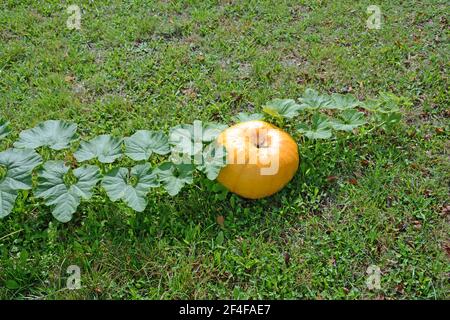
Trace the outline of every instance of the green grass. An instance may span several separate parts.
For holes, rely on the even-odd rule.
[[[63,225],[53,219],[48,208],[22,194],[12,215],[0,221],[0,299],[161,299],[252,298],[287,299],[310,298],[358,299],[371,298],[404,299],[444,299],[449,297],[449,259],[448,188],[450,172],[448,153],[449,124],[448,63],[449,59],[448,2],[443,0],[423,1],[378,1],[384,16],[381,30],[366,29],[367,9],[372,1],[159,1],[70,1],[4,0],[0,6],[0,116],[12,121],[13,133],[0,147],[8,148],[21,131],[49,118],[75,121],[85,139],[105,132],[124,137],[140,129],[164,129],[196,119],[229,123],[237,112],[261,111],[263,104],[273,98],[297,98],[308,86],[327,93],[352,91],[359,99],[374,98],[381,92],[391,92],[412,102],[403,109],[404,122],[392,132],[374,131],[366,136],[343,138],[322,143],[302,142],[300,146],[302,165],[296,177],[283,191],[265,200],[247,201],[230,194],[225,200],[218,200],[201,179],[173,199],[162,191],[151,192],[146,212],[136,213],[119,203],[110,203],[100,189],[89,203],[83,203],[72,221]],[[76,3],[82,8],[81,31],[66,29],[67,6]],[[80,265],[82,289],[66,290],[67,266]],[[379,265],[381,272],[381,290],[369,290],[365,284],[369,265]],[[216,221],[217,215],[225,218],[223,228]],[[328,176],[338,177],[329,183]]]

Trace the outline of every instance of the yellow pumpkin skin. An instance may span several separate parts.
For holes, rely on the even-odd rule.
[[[239,123],[224,130],[217,138],[217,142],[225,147],[227,151],[227,165],[221,169],[218,178],[219,182],[232,192],[249,199],[260,199],[274,194],[282,189],[293,177],[298,169],[299,161],[298,146],[291,136],[282,130],[275,126],[266,122],[256,120]]]

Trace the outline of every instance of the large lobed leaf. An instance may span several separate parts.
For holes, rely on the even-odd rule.
[[[5,171],[3,177],[0,177],[0,218],[6,217],[12,210],[18,194],[18,190],[29,190],[32,186],[31,173],[33,169],[41,163],[42,159],[34,150],[24,149],[9,149],[0,153],[0,165]]]
[[[202,153],[204,142],[210,142],[216,139],[217,137],[227,126],[225,125],[213,123],[206,123],[204,124],[200,121],[195,120],[193,124],[182,124],[171,129],[169,136],[169,142],[172,147],[172,152],[191,156],[198,155]]]
[[[245,112],[241,112],[239,113],[233,117],[233,121],[238,122],[236,123],[243,122],[244,122],[256,120],[262,120],[264,119],[264,115],[260,113],[256,113],[250,114]]]
[[[18,141],[13,144],[17,148],[24,148],[35,149],[43,146],[47,146],[55,150],[61,150],[69,147],[71,142],[78,138],[76,133],[77,129],[77,125],[69,122],[58,120],[48,120],[31,129],[25,130],[20,133]]]
[[[26,149],[9,149],[0,153],[0,165],[6,169],[6,173],[2,181],[9,186],[9,188],[17,190],[26,190],[31,188],[31,171],[42,162],[41,158],[34,150]]]
[[[16,199],[18,195],[18,191],[10,189],[1,184],[0,185],[0,218],[4,218],[10,214],[14,206]]]
[[[122,200],[130,207],[136,211],[140,212],[144,211],[147,205],[147,199],[146,197],[151,188],[160,186],[159,185],[156,172],[151,168],[150,164],[146,163],[137,165],[130,169],[121,167],[113,169],[105,175],[102,181],[102,185],[109,197],[114,202],[120,200]]]
[[[73,170],[73,174],[77,181],[70,184],[64,181],[65,175],[69,173],[70,168],[65,165],[63,161],[47,161],[38,174],[38,185],[35,192],[35,196],[44,199],[47,206],[53,206],[52,215],[59,221],[64,223],[70,221],[73,215],[76,211],[82,199],[88,200],[92,195],[92,190],[101,177],[99,168],[97,166],[87,165]]]
[[[303,134],[310,139],[327,139],[331,138],[332,134],[331,129],[331,124],[328,119],[324,116],[317,113],[312,116],[311,126],[303,124],[298,125],[298,131]]]
[[[216,123],[208,122],[203,125],[203,130],[202,141],[205,142],[209,142],[213,141],[218,137],[220,133],[228,127],[227,125]]]
[[[194,125],[188,124],[184,124],[173,127],[170,131],[169,138],[169,142],[171,146],[173,152],[187,155],[192,156],[201,152],[203,147],[202,140],[202,126],[201,121],[194,121]]]
[[[320,95],[316,90],[310,89],[306,89],[304,93],[299,99],[301,108],[305,109],[309,109],[316,110],[320,108],[329,108],[331,101],[330,97],[327,95]]]
[[[339,119],[331,121],[331,125],[335,130],[346,131],[351,131],[354,129],[367,123],[362,112],[359,112],[355,110],[351,109],[342,112]]]
[[[189,164],[184,164],[176,165],[169,162],[165,162],[159,166],[156,170],[159,180],[163,185],[169,195],[174,196],[178,194],[184,186],[186,184],[193,184],[193,175],[194,167]]]
[[[9,126],[9,122],[2,118],[0,118],[0,140],[4,139],[4,138],[10,134],[11,130]]]
[[[400,112],[396,112],[386,113],[382,112],[375,115],[375,118],[377,122],[380,126],[386,130],[391,130],[395,125],[401,121],[402,115]]]
[[[357,107],[363,105],[361,104],[363,103],[356,99],[353,95],[347,94],[348,95],[339,94],[333,93],[335,94],[332,94],[330,102],[324,107],[330,109],[344,110],[353,109]]]
[[[205,174],[209,180],[215,180],[219,174],[222,168],[226,166],[226,149],[225,147],[214,142],[211,142],[204,150],[202,156],[202,163],[196,167]]]
[[[136,161],[144,160],[148,160],[150,156],[154,153],[161,155],[169,154],[170,148],[168,138],[165,134],[161,132],[144,130],[140,130],[131,136],[125,139],[125,154],[132,159]]]
[[[290,99],[275,99],[270,101],[263,107],[263,111],[268,114],[272,116],[279,117],[292,118],[298,115],[299,111],[303,109],[303,107],[295,102],[294,100]]]
[[[92,159],[97,158],[99,162],[104,163],[111,163],[122,156],[122,139],[116,138],[109,135],[101,135],[94,138],[87,142],[82,141],[78,150],[74,153],[74,157],[80,162],[87,161]]]

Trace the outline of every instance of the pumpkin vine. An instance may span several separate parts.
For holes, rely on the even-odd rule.
[[[128,137],[115,137],[108,134],[99,135],[88,140],[80,139],[76,124],[62,120],[48,120],[30,129],[22,131],[12,147],[0,152],[0,218],[4,218],[12,212],[18,195],[23,190],[31,190],[34,197],[50,207],[53,215],[60,222],[69,222],[82,201],[88,201],[101,187],[112,202],[121,201],[137,212],[145,211],[148,193],[154,188],[162,188],[171,196],[176,196],[186,185],[194,184],[194,172],[198,172],[212,182],[216,181],[220,172],[226,165],[226,148],[216,143],[216,137],[229,126],[225,124],[196,121],[191,124],[181,124],[170,129],[168,133],[160,131],[140,130]],[[366,132],[376,129],[390,130],[401,120],[400,105],[403,101],[391,94],[384,93],[376,100],[361,101],[348,94],[321,94],[312,89],[307,89],[299,99],[275,99],[268,102],[256,113],[239,113],[231,119],[234,123],[262,120],[284,127],[288,127],[301,137],[318,141],[332,138],[339,134]],[[0,139],[9,142],[11,131],[9,121],[0,118]],[[73,152],[67,151],[66,159],[73,159],[72,163],[52,159],[58,152],[71,149],[77,142],[79,147]],[[130,167],[115,165],[123,156],[137,163]],[[222,199],[227,190],[217,183],[208,189],[219,191]],[[149,161],[156,155],[163,161],[159,164],[152,166]]]

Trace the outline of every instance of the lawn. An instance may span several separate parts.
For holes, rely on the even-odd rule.
[[[53,118],[74,121],[83,140],[104,133],[124,138],[141,129],[168,131],[173,126],[198,120],[230,123],[237,112],[260,112],[267,101],[276,98],[297,98],[309,87],[324,93],[351,93],[360,99],[376,98],[385,91],[401,98],[403,120],[393,131],[374,130],[366,134],[318,142],[298,138],[301,166],[295,178],[280,193],[262,200],[245,200],[229,193],[224,199],[213,192],[205,180],[196,175],[196,182],[173,198],[160,188],[148,194],[149,206],[140,214],[120,202],[110,202],[100,189],[91,201],[82,203],[72,221],[64,224],[53,219],[50,209],[35,199],[20,201],[11,214],[0,221],[0,299],[354,299],[449,299],[449,211],[449,100],[448,87],[449,47],[448,0],[399,1],[308,1],[304,0],[272,1],[111,1],[3,0],[0,5],[0,117],[10,120],[13,133],[0,143],[0,151],[12,146],[21,131]],[[377,4],[382,11],[381,29],[367,29],[367,6]],[[81,271],[81,289],[69,290],[66,286],[68,266],[77,264]],[[67,6],[77,4],[81,9],[81,30],[67,28]],[[367,287],[368,268],[373,265],[380,267],[380,288]],[[68,153],[60,152],[57,157],[64,160]]]

